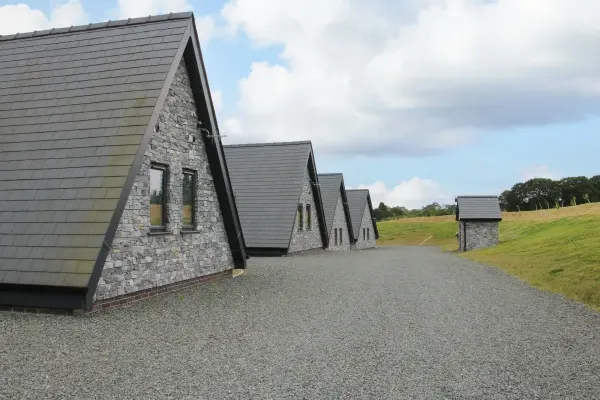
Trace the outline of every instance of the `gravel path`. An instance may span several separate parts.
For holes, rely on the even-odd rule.
[[[538,291],[493,268],[478,265],[432,248],[386,248],[341,254],[323,253],[282,258],[253,259],[246,275],[140,303],[128,309],[115,310],[88,318],[0,313],[0,399],[127,399],[131,398],[214,399],[526,399],[600,399],[600,314],[553,294]]]

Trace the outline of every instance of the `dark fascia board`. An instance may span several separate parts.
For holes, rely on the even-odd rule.
[[[246,249],[249,255],[249,256],[260,257],[280,257],[286,255],[288,251],[288,248],[254,248],[250,247]]]
[[[354,243],[358,240],[354,236],[353,228],[352,223],[350,211],[348,203],[343,174],[341,178],[341,182],[340,191],[341,189],[342,202],[344,207],[344,211],[346,216],[349,235],[351,243]]]
[[[109,253],[122,215],[131,191],[134,182],[141,167],[144,155],[147,149],[160,113],[162,109],[180,62],[183,56],[190,39],[192,26],[189,23],[174,58],[158,98],[149,123],[147,127],[120,195],[115,211],[107,229],[103,243],[98,256],[94,265],[92,273],[88,282],[85,308],[90,309],[93,304],[93,297],[107,257]]]
[[[208,158],[211,166],[217,166],[217,168],[211,168],[216,191],[228,239],[233,255],[236,268],[245,270],[248,256],[239,216],[221,139],[215,111],[212,99],[205,66],[197,33],[194,16],[192,14],[191,23],[191,41],[193,46],[192,61],[198,66],[192,70],[197,71],[202,90],[204,107],[199,107],[199,116],[203,122],[208,120],[210,127],[211,138],[203,135]],[[198,106],[199,93],[195,92],[197,97],[196,102]]]
[[[0,305],[4,306],[55,309],[84,309],[86,302],[86,288],[61,287],[5,284],[0,284]]]
[[[318,178],[318,172],[316,166],[312,144],[310,142],[310,151],[308,161],[308,166],[309,172],[312,176],[313,182],[315,183],[312,192],[315,203],[317,210],[317,215],[319,219],[319,223],[323,246],[323,250],[329,246],[329,232],[327,232],[326,221],[321,194]]]
[[[466,219],[459,219],[459,221],[466,222],[498,222],[502,221],[502,218],[468,218]]]
[[[374,228],[375,234],[375,238],[376,240],[379,239],[379,234],[377,226],[377,222],[374,216],[374,213],[370,196],[370,192],[368,192],[367,197],[367,201],[369,206],[371,218]]]

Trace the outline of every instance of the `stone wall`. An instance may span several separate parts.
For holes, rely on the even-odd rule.
[[[327,250],[337,251],[350,250],[350,241],[347,222],[346,215],[344,209],[341,194],[338,198],[337,204],[335,210],[332,227],[329,233],[329,245],[327,248]],[[340,238],[339,233],[339,229],[341,229],[341,244],[335,245],[335,236],[334,229],[338,229],[338,244]]]
[[[356,249],[361,249],[372,248],[376,247],[376,241],[374,228],[369,207],[367,202],[364,210],[360,228],[358,234],[357,242],[352,246]],[[369,238],[367,240],[366,229],[369,229]],[[365,237],[363,240],[363,227],[365,230]]]
[[[498,244],[499,240],[499,222],[495,221],[487,221],[477,222],[465,221],[463,232],[466,228],[465,243],[466,241],[466,251],[487,248]]]
[[[290,253],[313,249],[323,248],[323,244],[321,236],[319,221],[316,209],[309,176],[308,169],[306,169],[302,191],[299,202],[303,205],[304,209],[303,216],[304,219],[303,228],[300,232],[298,229],[298,225],[297,210],[288,253]],[[307,229],[307,225],[306,204],[310,204],[312,226],[310,230]]]
[[[204,144],[197,126],[197,114],[187,71],[183,60],[179,67],[159,118],[159,131],[154,133],[143,159],[142,165],[131,191],[96,291],[95,300],[101,300],[228,270],[234,268],[232,253],[227,238]],[[167,234],[156,236],[150,236],[149,180],[151,162],[166,164],[169,168],[168,181]],[[197,172],[196,196],[196,219],[195,232],[182,234],[182,168],[187,168]],[[192,144],[188,140],[188,135],[194,135],[196,139]]]

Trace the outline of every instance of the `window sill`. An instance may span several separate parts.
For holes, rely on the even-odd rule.
[[[184,229],[186,230],[181,230],[180,233],[181,235],[190,234],[197,234],[201,233],[201,231],[192,229]]]
[[[157,231],[152,231],[148,232],[148,236],[161,236],[172,235],[172,232],[168,231],[163,231],[155,230]]]

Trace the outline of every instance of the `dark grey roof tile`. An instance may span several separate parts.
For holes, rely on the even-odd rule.
[[[298,201],[307,169],[311,146],[310,142],[251,145],[242,145],[224,146],[226,159],[238,210],[247,247],[264,247],[285,248],[289,246],[290,235],[293,228]],[[278,222],[269,213],[274,210],[273,206],[277,208]],[[286,164],[288,167],[273,173],[275,167]],[[264,207],[269,201],[272,206]]]
[[[160,16],[152,23],[145,23],[147,18],[101,23],[18,35],[16,39],[9,36],[0,37],[0,259],[0,276],[3,282],[77,286],[81,287],[86,285],[130,168],[185,30],[190,23],[191,13],[184,16]],[[23,269],[24,275],[6,268]],[[25,40],[17,39],[25,36],[33,36]]]
[[[461,220],[477,219],[484,220],[502,220],[501,211],[498,196],[458,196],[456,199],[458,211],[458,219]]]

